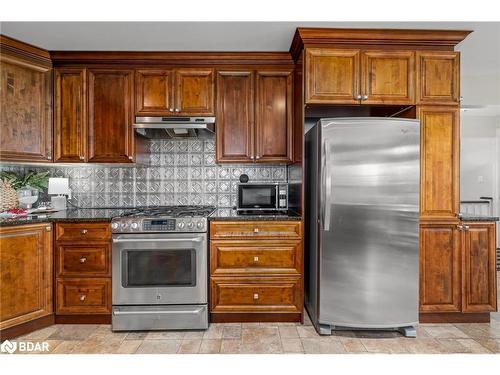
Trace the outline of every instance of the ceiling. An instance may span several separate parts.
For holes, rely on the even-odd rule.
[[[288,51],[296,28],[300,26],[323,27],[365,28],[369,27],[384,28],[457,29],[475,31],[456,48],[462,52],[461,62],[462,74],[462,94],[467,105],[500,105],[500,23],[461,22],[280,22],[1,22],[0,33],[49,50],[68,50],[177,51]]]

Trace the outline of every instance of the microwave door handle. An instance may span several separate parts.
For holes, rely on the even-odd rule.
[[[126,238],[126,239],[117,237],[119,238],[113,238],[113,243],[117,243],[138,242],[191,242],[202,242],[203,238],[202,237],[192,238]]]

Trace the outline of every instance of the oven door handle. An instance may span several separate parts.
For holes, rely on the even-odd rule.
[[[139,242],[202,242],[204,238],[200,237],[196,237],[194,238],[125,238],[127,239],[121,238],[113,238],[113,243],[118,243]]]

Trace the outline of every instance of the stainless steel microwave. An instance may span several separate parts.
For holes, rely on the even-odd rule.
[[[242,183],[238,185],[238,192],[237,211],[252,211],[256,210],[261,211],[284,211],[288,209],[288,184],[284,183],[273,183],[269,184],[251,183]]]

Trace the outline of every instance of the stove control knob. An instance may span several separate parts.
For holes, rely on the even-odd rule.
[[[183,229],[185,225],[185,223],[183,222],[179,222],[177,226],[178,226],[179,229]]]
[[[136,222],[132,222],[131,224],[131,228],[133,229],[137,229],[139,228],[139,224]]]
[[[123,229],[127,228],[128,224],[127,222],[122,222],[121,225],[122,230]]]
[[[189,222],[187,225],[187,226],[189,229],[193,229],[194,227],[194,223],[193,222]]]
[[[203,221],[199,221],[197,224],[197,228],[202,229],[204,226]]]
[[[117,222],[113,222],[111,225],[112,229],[115,230],[119,228],[119,223]]]

